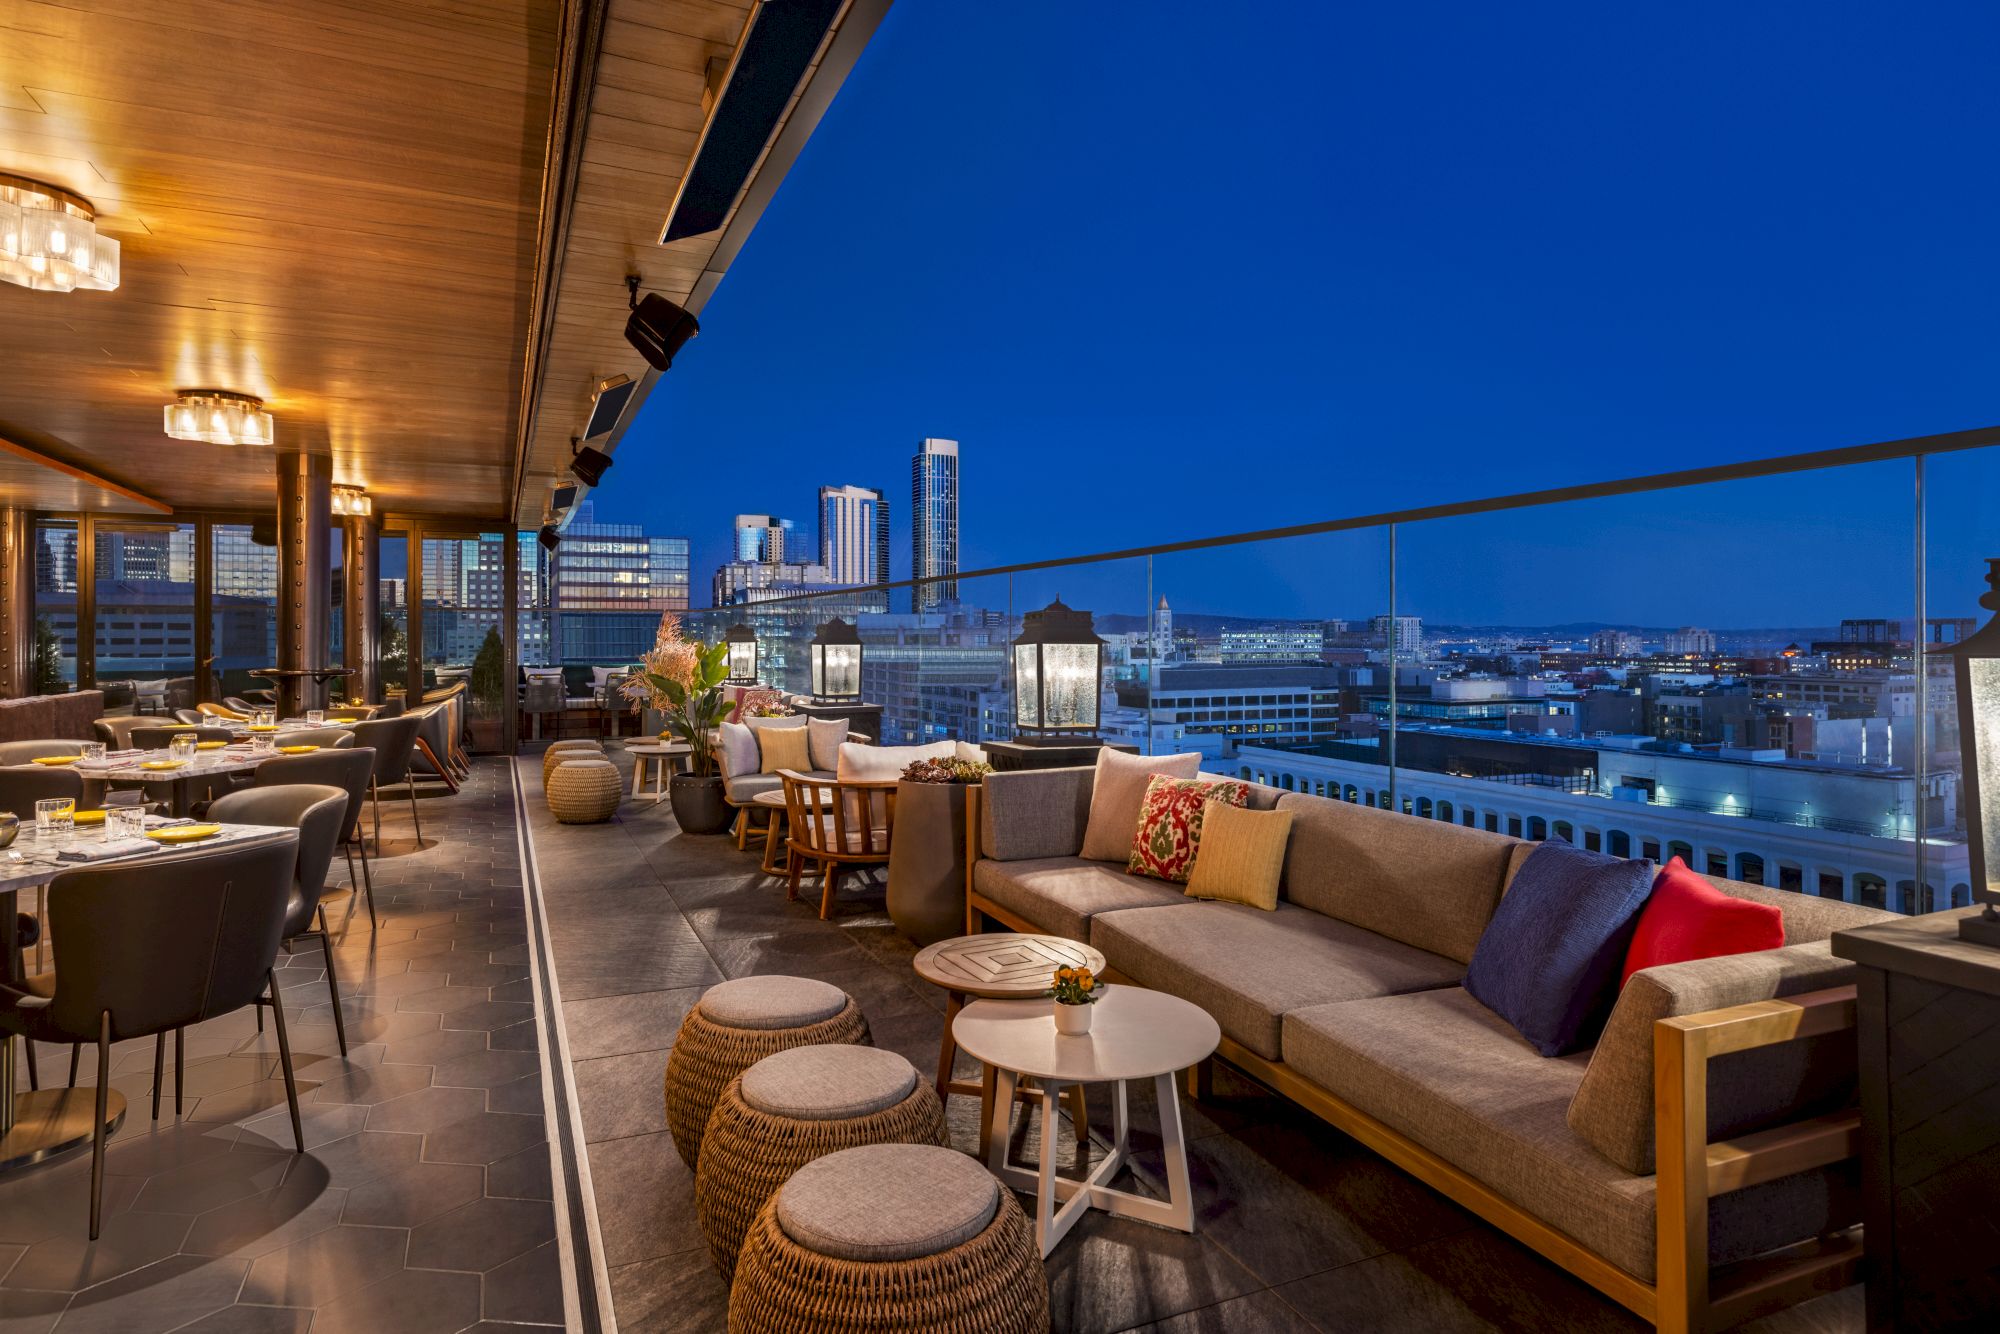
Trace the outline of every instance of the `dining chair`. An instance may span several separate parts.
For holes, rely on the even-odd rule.
[[[377,707],[371,716],[371,720],[384,720],[400,716],[406,712],[406,705],[402,696],[397,696],[387,699],[381,706]]]
[[[12,812],[26,824],[33,824],[36,801],[65,797],[81,804],[84,790],[83,778],[70,767],[41,766],[30,763],[16,767],[0,768],[0,811]],[[38,904],[34,920],[37,924],[37,969],[46,962],[46,933],[40,929],[46,926],[47,888],[45,884],[38,892]]]
[[[253,778],[253,789],[296,784],[321,784],[342,789],[348,796],[346,819],[342,827],[341,844],[348,860],[350,887],[357,882],[363,886],[370,915],[371,931],[377,926],[366,842],[360,838],[359,823],[375,764],[375,752],[370,748],[348,746],[295,756],[277,756],[259,763]],[[355,852],[359,850],[361,871],[356,877]],[[351,742],[351,735],[343,733],[343,739]]]
[[[387,720],[375,719],[356,724],[350,729],[355,747],[370,748],[375,752],[375,768],[369,787],[375,842],[380,851],[380,787],[399,784],[406,784],[417,840],[422,843],[421,823],[416,801],[416,786],[411,777],[411,763],[423,718],[416,714],[406,713]]]
[[[242,697],[233,695],[224,697],[222,702],[228,709],[246,716],[254,715],[259,707],[264,707]]]
[[[176,736],[193,736],[196,741],[218,741],[229,742],[236,739],[236,734],[229,729],[215,726],[162,725],[156,723],[129,729],[125,744],[118,749],[156,750],[167,748]]]
[[[423,769],[411,768],[412,781],[433,775],[444,783],[448,791],[455,793],[459,787],[459,778],[451,757],[451,707],[446,701],[422,706],[406,715],[419,720],[416,738],[414,760],[422,763]]]
[[[232,699],[232,705],[227,707],[223,705],[205,701],[196,705],[196,710],[206,717],[219,718],[231,721],[249,721],[255,712],[254,707],[247,706],[239,708],[233,706],[241,702]]]
[[[196,708],[183,708],[172,709],[172,714],[180,723],[199,724],[209,715],[204,715]]]
[[[97,1071],[91,1178],[90,1237],[95,1242],[101,1231],[105,1144],[112,1043],[170,1032],[252,1005],[268,990],[297,1150],[304,1152],[295,1076],[274,968],[296,872],[298,834],[288,833],[278,839],[160,858],[64,870],[49,886],[55,968],[18,987],[0,983],[0,1029],[34,1042],[96,1045]]]
[[[222,795],[209,805],[208,818],[221,823],[287,827],[298,831],[293,893],[288,897],[282,938],[287,948],[298,939],[316,936],[323,950],[339,1049],[344,1059],[348,1050],[331,942],[323,907],[331,858],[345,828],[349,793],[341,786],[321,782],[253,786]],[[180,1109],[178,1035],[176,1055],[176,1114]],[[158,1054],[157,1050],[154,1113],[157,1120],[159,1092]]]
[[[35,759],[46,756],[80,755],[83,742],[72,739],[48,739],[0,742],[0,767],[31,765]]]
[[[131,733],[142,728],[161,728],[158,719],[145,716],[109,716],[96,718],[92,724],[95,737],[110,749],[121,750],[132,748]]]
[[[847,870],[887,864],[894,820],[896,782],[826,779],[789,770],[778,771],[786,798],[788,899],[797,899],[800,878],[807,862],[818,864],[822,880],[819,916],[823,920],[829,916],[841,875]]]

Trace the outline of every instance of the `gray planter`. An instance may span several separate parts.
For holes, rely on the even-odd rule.
[[[669,780],[669,802],[682,833],[704,835],[720,833],[731,824],[735,813],[725,802],[723,780],[717,776],[696,776],[676,772]]]
[[[965,934],[966,785],[898,782],[894,832],[890,852],[887,909],[897,929],[921,946]]]

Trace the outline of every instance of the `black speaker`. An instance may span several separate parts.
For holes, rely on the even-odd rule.
[[[560,535],[553,524],[541,526],[538,535],[539,544],[547,551],[554,552],[560,544]]]
[[[596,487],[603,475],[612,465],[613,461],[609,455],[591,447],[583,447],[575,452],[569,466],[571,471],[585,486]]]
[[[674,356],[687,341],[698,333],[700,327],[694,317],[682,307],[656,294],[650,294],[641,299],[628,318],[624,335],[657,371],[669,370]]]

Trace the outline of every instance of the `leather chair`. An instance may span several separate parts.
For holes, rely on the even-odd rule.
[[[344,790],[348,798],[346,819],[342,827],[341,843],[347,857],[350,887],[357,882],[364,887],[372,931],[377,923],[366,843],[359,836],[359,823],[377,760],[373,749],[345,744],[341,747],[297,756],[278,756],[260,763],[253,777],[253,789],[298,784],[319,784]],[[360,854],[360,874],[356,876],[354,855],[357,848]],[[343,743],[352,743],[351,735],[343,732]]]
[[[128,729],[126,744],[117,748],[122,749],[157,750],[167,748],[176,736],[192,736],[198,741],[234,741],[237,734],[226,728],[211,726],[168,726],[155,724]]]
[[[296,875],[299,836],[288,834],[277,840],[168,858],[65,870],[51,883],[49,904],[56,968],[20,989],[0,983],[0,1028],[33,1042],[95,1045],[97,1053],[96,1112],[92,1151],[90,1237],[100,1236],[111,1048],[114,1042],[173,1031],[256,1003],[268,989],[297,1148],[304,1152],[294,1073],[274,967]]]
[[[371,748],[375,753],[375,770],[369,785],[369,790],[376,846],[380,850],[380,818],[379,789],[384,786],[404,784],[407,788],[417,840],[421,845],[422,835],[411,765],[423,719],[421,715],[407,713],[390,719],[375,719],[355,724],[350,730],[355,747]]]
[[[239,709],[209,702],[202,702],[195,707],[203,717],[224,719],[231,721],[247,721],[252,717],[254,710],[250,708]]]
[[[131,733],[141,728],[161,728],[158,719],[144,716],[97,717],[92,724],[96,739],[112,750],[132,749]]]
[[[208,818],[224,823],[290,827],[298,831],[293,891],[287,901],[282,940],[288,945],[302,937],[317,937],[323,950],[339,1048],[344,1059],[348,1050],[330,938],[322,906],[331,857],[345,827],[348,794],[341,786],[313,783],[253,786],[220,796],[209,805]],[[177,1035],[176,1111],[179,1112],[179,1044]],[[159,1094],[156,1064],[155,1117]]]
[[[25,824],[33,824],[35,804],[38,800],[65,797],[81,804],[84,788],[83,778],[71,768],[29,764],[0,769],[0,811],[12,812]],[[36,916],[30,920],[37,922],[37,938],[31,941],[24,938],[22,944],[37,944],[38,967],[46,954],[38,929],[47,909],[47,886],[39,890]]]
[[[71,739],[50,739],[0,742],[0,767],[15,766],[30,766],[36,758],[45,756],[68,755],[80,755],[82,743]]]
[[[354,744],[352,732],[345,727],[293,728],[277,734],[278,745],[314,745],[324,748],[349,748]]]
[[[177,721],[190,724],[200,724],[207,715],[202,714],[197,708],[175,708],[172,712]]]
[[[422,766],[411,769],[413,779],[424,779],[434,776],[445,784],[449,791],[455,793],[459,786],[457,771],[450,757],[452,744],[452,709],[448,702],[422,706],[406,715],[420,720],[416,740],[415,764]]]
[[[402,716],[407,709],[404,700],[400,695],[389,699],[375,710],[372,716],[372,720],[383,720]]]

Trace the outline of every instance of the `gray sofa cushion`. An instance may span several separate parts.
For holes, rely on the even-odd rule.
[[[1292,1011],[1283,1022],[1283,1058],[1301,1075],[1447,1160],[1514,1203],[1647,1283],[1656,1273],[1656,1181],[1626,1172],[1585,1145],[1566,1125],[1563,1114],[1583,1076],[1585,1057],[1541,1058],[1507,1024],[1458,987]],[[1717,1197],[1711,1203],[1711,1261],[1724,1264],[1852,1222],[1855,1201],[1851,1178],[1840,1172],[1814,1172]]]
[[[974,869],[974,888],[978,893],[1033,924],[1040,931],[1088,943],[1090,919],[1099,913],[1132,908],[1176,905],[1191,910],[1197,903],[1186,898],[1181,886],[1147,878],[1133,876],[1104,863],[1068,856],[1013,862],[981,860]]]
[[[1277,806],[1295,813],[1282,887],[1283,897],[1300,906],[1466,964],[1498,902],[1518,839],[1306,794],[1286,794]]]
[[[1825,940],[1777,949],[1649,968],[1634,974],[1622,990],[1567,1113],[1567,1123],[1582,1139],[1623,1169],[1640,1174],[1655,1172],[1654,1031],[1658,1020],[1853,983],[1855,966],[1834,958]],[[1844,1032],[1725,1055],[1709,1065],[1709,1133],[1712,1140],[1837,1108],[1852,1097],[1856,1075],[1853,1033]]]
[[[1049,770],[1000,772],[987,775],[981,786],[980,849],[985,857],[1005,861],[1078,856],[1082,847],[1094,783],[1095,769],[1082,767]]]
[[[1272,913],[1241,904],[1214,902],[1178,908],[1145,908],[1103,913],[1090,920],[1090,943],[1105,954],[1109,966],[1143,986],[1169,992],[1203,1007],[1228,1036],[1269,1060],[1281,1059],[1280,1020],[1286,1012],[1306,1006],[1455,985],[1465,974],[1463,965],[1283,902]]]
[[[780,790],[783,784],[777,773],[756,773],[725,778],[725,791],[729,800],[740,804],[748,802],[759,793]],[[830,771],[804,771],[806,777],[828,782],[834,781],[835,775]]]

